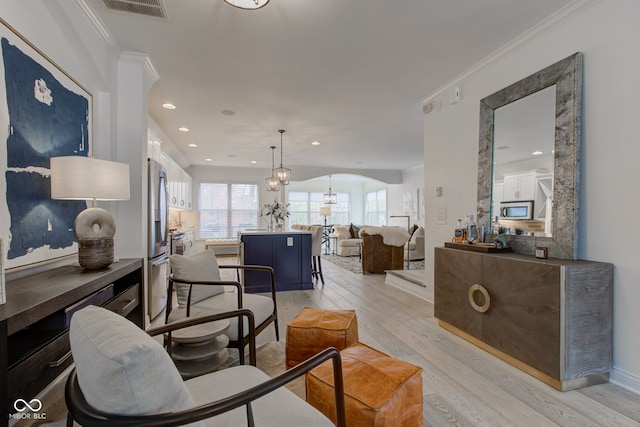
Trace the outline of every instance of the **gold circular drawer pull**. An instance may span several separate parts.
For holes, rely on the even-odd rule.
[[[473,309],[481,313],[485,312],[489,309],[490,305],[490,297],[488,292],[482,285],[478,284],[473,284],[469,289],[468,294],[468,298],[469,302]]]

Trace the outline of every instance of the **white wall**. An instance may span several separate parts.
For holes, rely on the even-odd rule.
[[[93,95],[93,110],[92,153],[97,158],[130,163],[131,200],[123,202],[99,203],[113,213],[116,220],[115,257],[146,257],[146,132],[147,92],[157,75],[153,75],[153,67],[146,55],[133,52],[124,55],[107,33],[100,36],[83,11],[83,2],[63,0],[32,0],[28,1],[0,1],[0,16],[84,87]],[[78,259],[70,259],[64,262],[74,262]],[[50,268],[52,264],[43,266]]]
[[[480,99],[528,75],[578,51],[584,52],[584,86],[583,137],[580,199],[579,258],[614,263],[614,369],[611,380],[640,393],[640,342],[637,331],[640,320],[640,312],[636,306],[640,298],[640,264],[638,260],[637,237],[629,226],[640,209],[640,198],[634,187],[640,180],[640,169],[636,166],[640,155],[640,146],[637,142],[637,101],[640,94],[640,80],[636,77],[640,66],[640,57],[636,54],[640,31],[637,18],[640,14],[640,3],[636,0],[577,1],[571,7],[580,6],[561,19],[550,19],[547,23],[513,44],[512,48],[451,81],[449,86],[426,99],[435,106],[433,112],[425,116],[425,177],[427,244],[427,254],[451,238],[456,216],[475,211],[476,201],[479,104]],[[436,225],[434,208],[443,200],[448,204],[448,225]],[[463,101],[453,105],[448,104],[448,89],[460,83],[463,88]],[[433,256],[426,258],[426,281],[433,292]],[[435,197],[433,188],[442,185],[445,192],[440,200]]]

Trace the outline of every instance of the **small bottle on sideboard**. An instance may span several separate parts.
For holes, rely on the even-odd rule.
[[[467,241],[470,243],[475,243],[478,239],[478,233],[477,226],[475,222],[475,218],[474,215],[469,215],[469,219],[467,225],[467,229],[466,233],[467,237]]]
[[[458,218],[456,227],[454,229],[454,233],[453,242],[457,243],[461,243],[465,242],[466,238],[466,227],[462,224],[462,220]]]

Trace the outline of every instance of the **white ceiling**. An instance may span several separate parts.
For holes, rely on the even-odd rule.
[[[279,129],[284,129],[284,164],[295,169],[302,166],[334,168],[403,170],[423,163],[423,132],[422,99],[477,62],[570,2],[563,0],[273,0],[264,8],[253,11],[236,9],[220,0],[164,0],[168,16],[166,20],[107,10],[102,0],[88,0],[122,49],[148,53],[160,77],[149,94],[149,114],[191,164],[245,167],[270,167],[271,157],[270,145],[279,145]],[[171,111],[161,108],[163,101],[177,104],[177,109]],[[187,134],[177,131],[180,125],[191,129]],[[223,109],[235,111],[232,116],[222,114]],[[196,143],[198,148],[188,148],[187,143]],[[311,141],[320,141],[320,146],[312,146]]]

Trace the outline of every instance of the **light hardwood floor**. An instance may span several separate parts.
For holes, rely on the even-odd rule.
[[[611,384],[600,385],[567,392],[559,392],[519,370],[439,327],[433,315],[433,305],[415,296],[384,283],[384,275],[366,274],[355,274],[328,262],[323,262],[325,285],[309,291],[278,292],[277,297],[281,337],[285,336],[287,323],[305,306],[328,309],[353,309],[357,311],[360,341],[379,349],[395,357],[423,367],[424,426],[522,426],[531,427],[554,426],[640,426],[640,396]],[[258,336],[258,345],[275,340],[274,328],[270,327]],[[64,407],[48,410],[49,420],[64,420]],[[61,381],[57,388],[59,406],[63,405]],[[219,259],[220,263],[235,264],[235,258],[224,257]],[[35,426],[39,423],[19,423],[17,427]],[[65,422],[61,421],[55,426],[63,426]]]
[[[360,340],[395,357],[423,367],[424,417],[427,426],[640,426],[640,396],[611,384],[600,385],[567,392],[559,392],[519,370],[439,327],[434,317],[432,304],[384,283],[384,275],[364,275],[352,273],[325,261],[323,265],[325,285],[309,291],[281,292],[277,293],[281,330],[283,334],[289,321],[305,306],[328,309],[353,309],[357,311]],[[275,339],[272,327],[258,338],[262,342]]]

